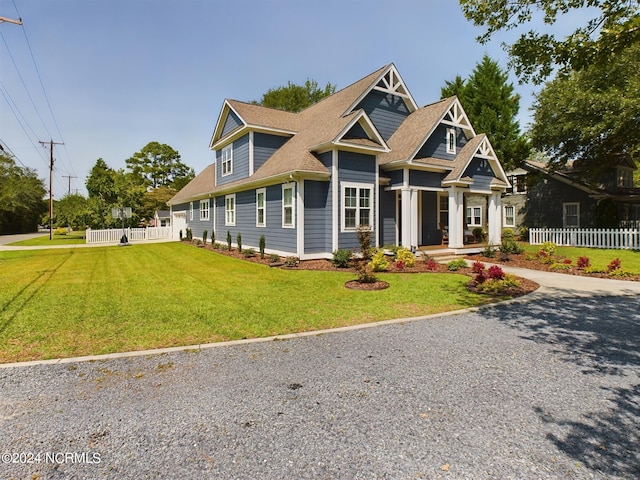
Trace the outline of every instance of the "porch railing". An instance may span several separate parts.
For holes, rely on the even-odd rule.
[[[640,250],[640,229],[563,229],[533,228],[529,230],[529,240],[531,245],[538,245],[547,242],[552,242],[558,245],[565,246],[590,247],[594,248],[615,249],[625,249]]]
[[[150,227],[148,228],[125,228],[123,232],[123,228],[97,230],[91,229],[86,229],[86,243],[91,244],[118,244],[123,234],[126,235],[129,241],[141,241],[163,239],[172,239],[172,227]]]

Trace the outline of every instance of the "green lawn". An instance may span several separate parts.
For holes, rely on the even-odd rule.
[[[125,247],[104,247],[8,252],[0,253],[0,362],[6,362],[96,354],[259,337],[328,328],[394,318],[423,315],[480,305],[487,302],[487,298],[470,293],[465,288],[468,277],[451,274],[385,274],[380,277],[392,284],[388,290],[370,292],[345,289],[344,283],[354,278],[352,273],[276,269],[235,259],[177,242]]]
[[[620,258],[622,267],[628,271],[636,274],[640,274],[640,250],[622,250],[604,249],[580,247],[557,247],[554,254],[571,259],[575,266],[578,258],[583,256],[588,257],[592,266],[605,269],[610,262],[616,258]],[[537,253],[542,246],[536,245],[523,244],[527,253]]]
[[[66,235],[53,235],[53,239],[51,239],[48,233],[38,237],[8,244],[12,246],[36,246],[59,245],[85,244],[85,231],[73,231]]]

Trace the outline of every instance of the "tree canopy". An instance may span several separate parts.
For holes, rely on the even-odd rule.
[[[126,161],[127,167],[135,177],[139,179],[141,184],[148,188],[153,189],[163,186],[179,189],[195,177],[194,171],[182,162],[179,153],[168,145],[153,141],[145,146]]]
[[[511,169],[521,163],[529,154],[528,140],[520,132],[519,125],[516,119],[519,109],[520,96],[514,93],[514,86],[508,82],[508,76],[493,59],[486,55],[476,66],[469,78],[465,80],[458,75],[453,81],[446,81],[441,91],[442,98],[457,95],[476,132],[486,133],[499,159],[506,169]]]
[[[534,147],[550,155],[550,166],[561,169],[568,161],[576,160],[576,165],[586,176],[587,180],[597,180],[600,174],[615,163],[619,154],[628,154],[637,161],[640,157],[640,43],[623,50],[605,69],[596,63],[579,71],[560,75],[544,87],[536,98],[533,124],[531,130],[531,139]]]
[[[316,103],[326,97],[334,93],[336,86],[329,83],[328,82],[322,90],[316,81],[307,79],[304,85],[298,85],[289,81],[287,85],[268,90],[262,97],[261,101],[253,101],[252,103],[261,105],[272,108],[293,112],[298,112]]]
[[[579,70],[593,64],[607,64],[627,47],[640,42],[640,2],[636,0],[499,0],[491,2],[484,0],[460,0],[464,15],[476,25],[487,30],[477,39],[484,44],[498,32],[521,28],[525,24],[538,19],[550,26],[563,19],[576,17],[578,13],[590,19],[563,38],[553,33],[542,33],[538,27],[523,32],[514,43],[505,47],[510,57],[510,64],[522,82],[531,81],[541,83],[558,67],[562,70]]]
[[[39,179],[35,170],[18,166],[13,158],[0,150],[0,234],[35,232],[43,215],[48,211],[47,203],[44,199],[46,191],[43,180]]]

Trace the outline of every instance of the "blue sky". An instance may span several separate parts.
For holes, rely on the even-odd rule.
[[[224,98],[248,101],[260,98],[269,88],[314,79],[322,86],[329,82],[342,88],[389,63],[395,64],[419,106],[438,100],[443,83],[459,74],[465,79],[486,52],[506,70],[507,58],[499,43],[508,37],[499,37],[487,45],[479,45],[474,38],[482,32],[465,19],[456,0],[323,0],[235,0],[229,3],[216,0],[0,0],[0,16],[23,19],[24,27],[0,22],[0,139],[27,166],[38,169],[39,176],[48,180],[48,151],[39,145],[38,140],[64,141],[66,145],[55,148],[54,197],[61,198],[68,190],[67,174],[73,176],[71,188],[85,194],[85,179],[98,158],[103,158],[113,169],[125,167],[125,160],[153,140],[168,144],[181,153],[182,161],[199,172],[214,159],[207,147]],[[520,85],[511,77],[517,92],[522,96],[520,119],[523,131],[529,121],[532,85]]]

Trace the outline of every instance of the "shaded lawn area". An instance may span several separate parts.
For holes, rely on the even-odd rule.
[[[51,239],[48,233],[42,235],[44,236],[36,237],[31,239],[14,242],[8,245],[15,246],[37,246],[60,245],[65,245],[82,244],[86,243],[85,236],[85,231],[73,231],[65,235],[53,235],[53,239]]]
[[[488,302],[488,298],[469,292],[465,287],[469,277],[452,274],[387,274],[379,276],[391,284],[390,289],[379,291],[358,291],[346,289],[343,283],[354,278],[352,273],[276,269],[236,259],[180,243],[160,243],[143,245],[9,252],[0,252],[0,363],[106,353],[269,336],[329,328],[395,318],[425,315],[479,305]]]

